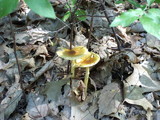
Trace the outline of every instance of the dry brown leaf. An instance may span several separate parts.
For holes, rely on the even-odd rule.
[[[97,97],[98,99],[97,94],[98,96],[99,92],[95,92],[95,93],[87,97],[87,98],[83,103],[77,102],[77,100],[72,99],[71,102],[72,103],[71,106],[71,115],[70,120],[97,120],[94,116],[94,114],[98,108],[97,101]]]
[[[26,113],[22,116],[21,120],[32,120],[29,115],[30,114]]]
[[[143,65],[137,64],[132,64],[133,68],[134,66],[134,70],[133,72],[126,80],[127,82],[126,87],[133,85],[137,86],[141,86],[142,87],[142,91],[143,93],[145,92],[156,91],[160,90],[160,83],[157,81],[152,79],[148,72],[146,72],[148,71],[141,66]]]
[[[27,66],[31,68],[34,68],[35,66],[35,60],[32,56],[32,58],[30,58],[22,60],[22,61],[27,63],[28,65]]]
[[[77,32],[75,38],[75,40],[74,41],[76,46],[87,46],[88,40],[81,32]]]
[[[36,28],[34,29],[29,29],[26,31],[20,32],[15,34],[16,42],[16,43],[21,44],[26,44],[27,43],[34,44],[38,41],[42,42],[43,44],[48,38],[49,37],[51,37],[47,34],[49,34],[50,31],[45,30],[45,31],[41,29],[43,28]],[[46,35],[48,35],[48,36],[47,38]]]
[[[42,54],[45,55],[49,55],[48,52],[48,51],[45,45],[40,45],[42,46],[38,46],[38,47],[35,54],[34,55],[34,56],[38,56]]]
[[[22,47],[17,46],[17,50],[23,51],[21,52],[25,55],[27,55],[33,50],[35,50],[39,47],[36,45],[27,45],[23,46],[20,46]]]
[[[160,90],[160,84],[159,82],[152,79],[148,73],[142,66],[143,65],[137,64],[133,64],[134,70],[132,74],[126,79],[127,83],[124,83],[126,94],[125,92],[126,96],[126,97],[125,101],[131,104],[135,104],[143,107],[147,112],[148,116],[150,116],[149,111],[149,110],[153,110],[153,106],[152,105],[142,94],[146,92],[156,91]]]
[[[128,61],[131,63],[138,63],[139,61],[137,57],[134,53],[135,52],[129,51],[124,51],[122,54],[127,57]]]

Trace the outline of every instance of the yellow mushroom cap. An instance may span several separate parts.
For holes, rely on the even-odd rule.
[[[90,67],[96,64],[100,61],[100,56],[97,54],[93,52],[88,52],[86,55],[81,58],[76,60],[75,63],[76,66],[81,67]]]
[[[88,51],[88,49],[86,47],[82,46],[77,46],[71,49],[69,49],[63,48],[63,49],[56,52],[58,56],[68,60],[75,60],[85,55]]]

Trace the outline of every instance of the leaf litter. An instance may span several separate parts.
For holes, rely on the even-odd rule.
[[[89,40],[90,50],[99,54],[101,58],[100,63],[91,69],[90,81],[87,99],[81,102],[83,95],[83,86],[78,83],[83,83],[84,71],[77,69],[78,77],[72,80],[74,89],[70,90],[70,75],[67,75],[67,63],[68,62],[56,56],[56,50],[62,47],[69,48],[70,33],[69,35],[70,27],[69,29],[70,23],[65,23],[59,19],[55,20],[45,19],[35,14],[27,8],[20,12],[22,14],[13,13],[13,21],[17,21],[16,16],[20,15],[22,19],[28,21],[27,27],[14,25],[15,29],[20,32],[15,33],[17,48],[17,53],[23,76],[23,84],[25,88],[25,92],[20,88],[19,75],[13,51],[13,42],[11,41],[10,28],[7,21],[7,17],[2,19],[0,23],[1,30],[0,31],[2,40],[0,44],[0,115],[0,119],[4,120],[8,119],[12,120],[13,118],[28,120],[39,120],[43,119],[50,120],[101,120],[110,120],[112,119],[127,120],[142,118],[149,120],[153,119],[158,120],[159,113],[160,83],[159,44],[159,40],[150,35],[145,33],[144,29],[138,23],[132,24],[130,30],[120,27],[116,29],[117,34],[121,40],[121,43],[125,46],[129,47],[119,52],[115,49],[117,46],[115,39],[108,25],[106,18],[102,17],[95,17],[93,20],[93,27],[94,29],[90,38],[85,34],[89,30],[86,26],[90,26],[91,21],[91,17],[87,17],[87,20],[81,23],[79,22],[76,23],[75,38],[75,45],[80,45],[87,46]],[[116,6],[110,1],[106,1],[111,7],[106,7],[112,17],[114,15],[118,12],[111,8]],[[93,15],[104,16],[103,11],[99,10]],[[116,9],[119,11],[123,11],[124,7],[119,5]],[[61,2],[64,4],[66,2],[62,1],[55,5],[62,8]],[[100,6],[92,1],[94,7],[95,5],[98,9]],[[91,14],[91,11],[87,10],[88,14]],[[55,49],[50,50],[51,46]],[[88,7],[91,3],[87,3]],[[25,11],[27,16],[24,15]],[[54,0],[51,2],[55,3]]]

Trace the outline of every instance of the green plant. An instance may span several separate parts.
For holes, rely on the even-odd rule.
[[[24,0],[26,4],[30,7],[30,9],[41,16],[49,18],[55,19],[56,17],[54,10],[52,7],[52,6],[48,0]],[[19,2],[19,0],[0,0],[0,18],[1,18],[9,14],[15,10],[16,9]]]
[[[74,12],[74,13],[77,17],[78,20],[83,21],[86,19],[86,14],[85,10],[80,9],[78,8],[77,10],[75,3],[76,5],[77,0],[68,0],[68,2],[65,7],[67,7],[65,8],[69,10],[64,14],[64,15],[62,19],[64,21],[68,20],[71,16],[72,12]]]
[[[147,0],[147,4],[143,10],[142,7],[135,9],[131,9],[125,12],[124,12],[120,15],[116,17],[113,21],[110,26],[112,27],[116,27],[116,26],[120,25],[124,27],[127,27],[128,26],[136,20],[139,20],[143,26],[146,31],[151,34],[155,36],[159,39],[160,39],[160,9],[156,8],[150,8],[149,10],[149,8],[154,1],[155,3],[155,0]]]

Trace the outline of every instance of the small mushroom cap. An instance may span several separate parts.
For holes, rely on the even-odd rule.
[[[63,49],[56,52],[58,56],[68,60],[75,60],[85,55],[88,51],[89,50],[85,47],[81,46],[77,46],[71,49],[69,49],[63,48]]]
[[[88,52],[86,55],[81,58],[76,60],[75,63],[76,66],[79,67],[89,67],[93,66],[99,62],[100,60],[100,59],[99,55],[93,52]]]

